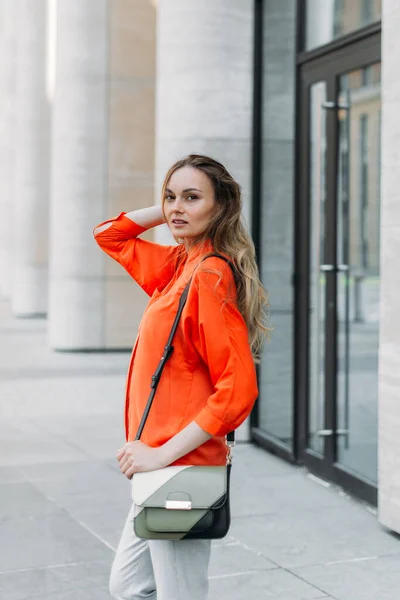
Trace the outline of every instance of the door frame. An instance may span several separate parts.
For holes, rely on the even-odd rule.
[[[375,25],[367,35],[326,52],[316,51],[299,55],[298,76],[296,155],[296,209],[295,270],[297,274],[296,307],[296,320],[298,327],[295,346],[296,362],[296,383],[297,395],[295,399],[296,417],[297,458],[318,476],[328,479],[348,489],[355,495],[373,504],[377,504],[377,486],[337,463],[337,435],[324,437],[325,445],[323,458],[308,447],[309,397],[309,310],[310,292],[309,288],[310,274],[309,256],[310,250],[310,208],[309,195],[310,179],[309,132],[310,128],[309,109],[309,86],[319,81],[327,81],[327,101],[337,101],[339,76],[343,73],[360,68],[381,60],[381,36]],[[327,145],[326,168],[326,217],[329,227],[327,234],[325,262],[332,264],[336,258],[337,221],[336,217],[338,140],[336,111],[328,109],[326,124]],[[329,341],[326,345],[326,358],[325,385],[326,403],[324,428],[335,431],[337,422],[336,405],[336,360],[337,350],[336,295],[337,277],[327,276],[327,296],[334,299],[334,303],[326,318],[326,333]]]

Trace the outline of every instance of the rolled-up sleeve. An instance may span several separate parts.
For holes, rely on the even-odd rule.
[[[94,238],[103,251],[123,266],[126,270],[144,290],[150,297],[157,288],[162,288],[169,282],[173,275],[178,247],[174,246],[163,246],[137,237],[147,229],[137,224],[127,217],[125,212],[96,226],[93,231]]]
[[[209,397],[205,406],[198,414],[194,421],[206,432],[214,436],[223,436],[235,429],[246,419],[253,407],[258,394],[256,371],[248,339],[248,332],[246,324],[238,309],[236,302],[230,298],[234,285],[233,276],[229,266],[224,265],[222,269],[218,263],[217,270],[222,272],[222,279],[218,274],[199,268],[193,278],[191,300],[197,312],[197,319],[193,321],[192,339],[197,351],[208,368],[214,391]]]

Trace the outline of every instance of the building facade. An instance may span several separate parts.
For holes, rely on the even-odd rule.
[[[337,482],[373,503],[377,500],[378,466],[378,422],[379,344],[382,290],[381,269],[381,63],[381,2],[356,0],[283,2],[259,1],[255,45],[259,58],[256,66],[255,155],[260,157],[255,173],[254,206],[258,209],[257,224],[253,232],[257,240],[262,277],[270,289],[272,316],[275,331],[260,368],[261,399],[253,417],[254,433],[257,440],[292,460],[301,461],[317,474]]]
[[[15,317],[47,317],[50,347],[67,351],[128,349],[132,345],[146,299],[118,266],[100,253],[91,238],[92,227],[109,216],[158,202],[163,175],[174,161],[189,152],[208,153],[224,163],[243,187],[245,218],[255,240],[262,279],[270,293],[272,334],[258,369],[260,396],[245,433],[251,440],[293,462],[303,464],[315,474],[340,485],[377,506],[381,523],[400,533],[400,456],[399,425],[400,321],[398,314],[400,235],[399,189],[400,81],[396,62],[400,8],[396,0],[139,0],[0,0],[0,200],[3,217],[0,222],[0,294],[9,299]],[[165,244],[172,241],[167,230],[161,226],[147,236]]]

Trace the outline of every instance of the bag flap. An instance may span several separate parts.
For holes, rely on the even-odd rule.
[[[132,479],[132,492],[133,502],[138,506],[148,508],[167,508],[167,501],[170,508],[195,509],[205,509],[224,502],[227,489],[227,466],[173,466],[162,469],[143,473],[135,473]]]

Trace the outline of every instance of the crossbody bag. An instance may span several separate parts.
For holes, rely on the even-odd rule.
[[[134,507],[134,519],[133,523],[135,534],[141,539],[217,539],[225,537],[229,529],[231,520],[229,495],[232,458],[232,448],[235,444],[235,435],[233,430],[226,436],[227,456],[226,466],[193,466],[189,465],[171,466],[147,472],[135,473],[132,479],[132,491]],[[191,283],[190,279],[180,298],[177,312],[161,359],[151,381],[151,391],[134,440],[139,440],[149,414],[164,367],[173,352],[173,341],[188,295]],[[230,266],[237,281],[236,267],[224,256],[214,253],[207,255],[204,259],[215,256],[225,260]]]

